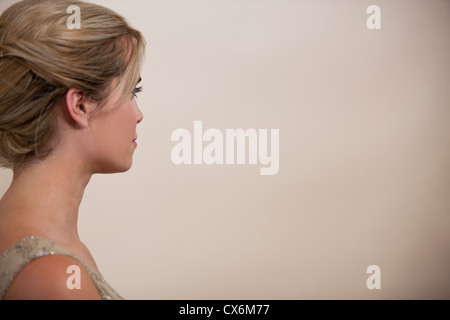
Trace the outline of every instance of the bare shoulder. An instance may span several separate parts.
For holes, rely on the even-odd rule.
[[[95,300],[102,299],[88,272],[79,261],[67,256],[60,255],[42,257],[34,260],[25,266],[18,274],[8,289],[4,298],[14,300]]]

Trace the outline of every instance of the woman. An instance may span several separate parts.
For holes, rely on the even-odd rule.
[[[0,15],[0,164],[13,170],[13,179],[11,185],[0,201],[0,299],[122,299],[103,279],[92,256],[78,236],[77,226],[78,212],[85,188],[94,173],[125,172],[131,167],[133,154],[137,146],[136,126],[143,118],[134,98],[141,88],[135,88],[140,79],[140,70],[144,52],[145,42],[140,32],[130,27],[124,19],[113,11],[97,5],[77,1],[51,0],[27,0],[14,4]],[[67,9],[74,4],[80,9],[80,29],[69,28],[68,19],[73,19]]]

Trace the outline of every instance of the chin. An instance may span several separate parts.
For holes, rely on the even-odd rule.
[[[125,164],[121,166],[116,167],[115,170],[109,173],[122,173],[126,172],[130,170],[132,166],[132,163],[128,163],[130,164]]]
[[[130,161],[125,161],[121,163],[117,162],[110,162],[110,161],[106,163],[105,162],[98,166],[94,173],[102,174],[106,174],[121,173],[126,172],[130,170],[132,166],[132,160],[128,160]]]

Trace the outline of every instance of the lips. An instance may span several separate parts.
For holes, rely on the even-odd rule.
[[[136,143],[137,137],[137,135],[132,141],[133,144],[135,144],[133,145],[137,147],[137,141]]]

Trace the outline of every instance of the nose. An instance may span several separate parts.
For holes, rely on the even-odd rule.
[[[137,123],[143,122],[142,121],[144,117],[143,114],[138,106],[136,104],[137,116]]]

